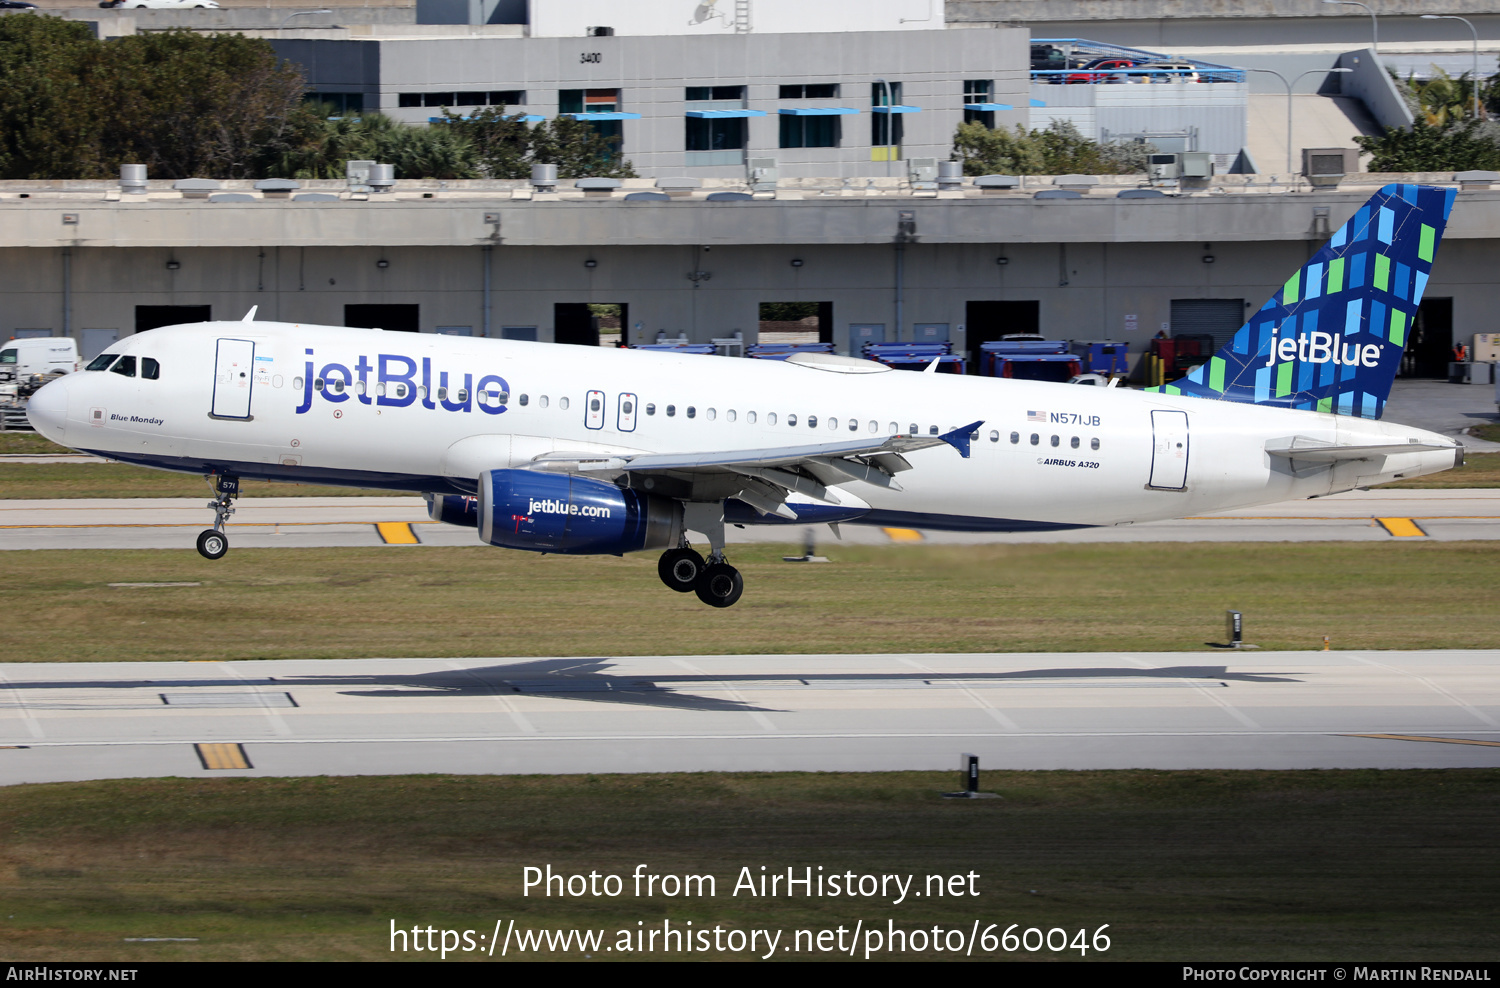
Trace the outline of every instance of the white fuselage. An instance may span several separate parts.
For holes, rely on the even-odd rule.
[[[871,372],[778,362],[262,322],[229,322],[165,328],[131,336],[110,350],[159,362],[159,378],[145,379],[106,371],[76,373],[44,387],[32,400],[31,415],[40,432],[67,446],[167,469],[446,493],[471,493],[480,472],[524,466],[549,453],[675,453],[788,447],[915,431],[924,436],[982,420],[968,459],[947,445],[906,454],[912,469],[898,474],[900,491],[852,481],[838,489],[870,504],[869,523],[981,529],[1120,524],[1303,498],[1447,469],[1456,463],[1452,439],[1397,424],[1335,415],[1118,389],[899,371]],[[1449,447],[1302,466],[1265,452],[1266,443],[1293,437],[1359,447],[1418,441]],[[224,348],[219,340],[253,342],[253,358],[228,368]],[[508,397],[481,402],[475,391]]]

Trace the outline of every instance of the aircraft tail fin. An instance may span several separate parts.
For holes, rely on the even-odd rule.
[[[1402,183],[1381,188],[1235,335],[1229,344],[1183,379],[1150,391],[1335,413],[1373,419],[1382,416],[1457,191]]]

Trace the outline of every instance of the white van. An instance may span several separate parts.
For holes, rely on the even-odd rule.
[[[0,345],[0,375],[22,383],[33,377],[45,378],[49,376],[77,372],[79,368],[79,358],[75,339],[67,337],[34,337],[11,339]]]

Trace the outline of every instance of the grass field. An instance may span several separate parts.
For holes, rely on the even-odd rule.
[[[952,926],[1088,930],[1109,924],[1109,959],[1492,960],[1500,950],[1500,848],[1491,835],[1500,806],[1500,776],[1491,770],[1391,772],[986,772],[982,785],[1002,800],[944,801],[936,793],[954,787],[956,773],[779,774],[159,780],[19,786],[1,789],[0,950],[9,960],[286,959],[389,959],[389,924],[491,931],[497,918],[524,928],[591,928],[636,930],[636,922],[778,928],[788,943],[797,929]],[[879,899],[732,896],[738,869],[761,867],[910,875],[979,873],[976,897]],[[549,864],[558,872],[630,875],[640,862],[656,874],[714,874],[718,895],[698,898],[635,897],[627,876],[624,896],[549,899],[521,895],[521,868]],[[126,937],[197,937],[198,943],[126,943]]]
[[[733,608],[718,611],[659,585],[652,554],[612,557],[541,556],[482,547],[404,549],[400,547],[236,550],[214,563],[188,550],[83,550],[15,552],[1,554],[0,598],[6,601],[6,659],[15,661],[548,655],[958,651],[1190,650],[1222,639],[1223,611],[1232,607],[1246,614],[1246,639],[1269,649],[1311,649],[1331,635],[1335,648],[1488,648],[1500,640],[1500,611],[1493,598],[1500,581],[1500,556],[1489,543],[1421,543],[1012,545],[883,547],[825,545],[829,566],[781,563],[786,546],[736,546],[733,558],[747,579],[746,596]],[[201,582],[201,587],[111,588],[108,583]]]

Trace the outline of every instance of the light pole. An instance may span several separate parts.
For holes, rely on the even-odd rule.
[[[1479,63],[1477,47],[1478,40],[1477,31],[1472,23],[1466,18],[1455,15],[1445,15],[1423,14],[1420,19],[1453,19],[1462,21],[1469,29],[1473,37],[1473,66],[1471,78],[1471,86],[1473,94],[1473,105],[1474,117],[1477,121],[1480,117],[1479,87],[1480,83],[1479,72]]]
[[[333,12],[331,9],[323,8],[322,9],[298,11],[286,15],[281,21],[277,29],[279,31],[283,29],[288,21],[293,18],[298,16],[320,14],[329,14]]]
[[[1377,56],[1378,54],[1378,21],[1372,8],[1358,0],[1322,0],[1326,4],[1336,4],[1360,6],[1368,12],[1372,19],[1372,48]]]
[[[1308,75],[1323,73],[1351,73],[1353,69],[1347,68],[1314,69],[1303,72],[1290,81],[1278,71],[1264,68],[1251,68],[1250,71],[1267,73],[1274,75],[1283,82],[1287,92],[1287,131],[1286,170],[1289,176],[1293,175],[1292,133],[1293,111],[1293,88],[1300,79]],[[1325,2],[1335,2],[1335,0],[1325,0]]]

